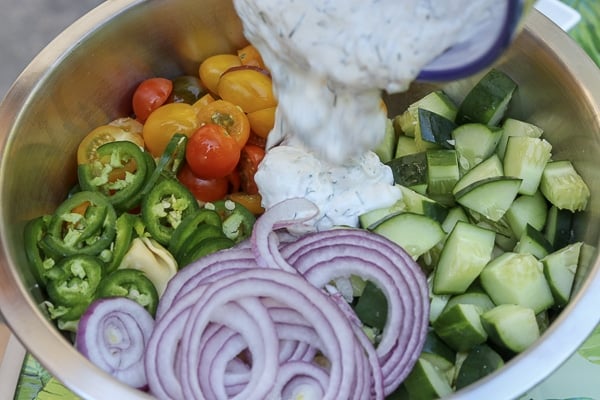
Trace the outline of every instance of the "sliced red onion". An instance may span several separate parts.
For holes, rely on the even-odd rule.
[[[97,300],[90,305],[80,319],[76,336],[75,347],[93,363],[119,380],[135,388],[144,389],[148,386],[144,366],[144,357],[145,347],[154,325],[154,320],[147,310],[136,302],[125,297],[111,297]]]

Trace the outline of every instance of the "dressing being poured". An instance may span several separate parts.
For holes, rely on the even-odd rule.
[[[382,90],[391,94],[405,91],[426,65],[452,46],[469,38],[490,18],[494,17],[503,3],[496,0],[456,0],[450,1],[408,0],[233,0],[243,24],[246,37],[260,52],[271,72],[278,103],[275,125],[269,136],[268,147],[278,146],[277,152],[269,151],[256,177],[265,207],[275,204],[283,195],[269,195],[284,192],[287,197],[305,197],[317,203],[322,210],[321,219],[328,225],[345,224],[356,225],[358,215],[371,209],[391,205],[400,198],[399,190],[393,187],[393,179],[388,167],[375,163],[366,155],[383,140],[387,116],[381,104]],[[354,187],[341,187],[346,168]],[[339,220],[327,209],[334,203],[338,214],[345,217]],[[311,172],[298,160],[305,157],[311,160]],[[358,208],[351,212],[343,203],[353,196],[352,206]],[[374,202],[365,203],[363,193],[369,193]],[[286,180],[276,179],[282,170],[286,170]],[[379,192],[375,196],[371,191],[374,184]],[[356,182],[361,182],[361,193],[357,192]],[[381,183],[390,187],[381,192]],[[318,192],[317,199],[311,198],[311,193]],[[286,156],[286,146],[292,157]],[[307,154],[299,158],[298,152]]]

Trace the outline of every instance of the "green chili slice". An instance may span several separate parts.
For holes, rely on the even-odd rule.
[[[153,315],[155,314],[159,299],[157,290],[145,273],[139,270],[126,268],[124,269],[119,269],[106,276],[101,282],[97,292],[97,298],[114,297],[126,297],[137,302]]]

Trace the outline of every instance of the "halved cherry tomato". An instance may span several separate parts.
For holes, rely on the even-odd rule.
[[[141,123],[145,122],[151,112],[167,102],[171,93],[173,88],[173,84],[171,80],[164,78],[156,77],[143,80],[136,89],[133,95],[132,102],[133,110],[136,117]]]
[[[198,127],[196,115],[196,111],[191,105],[184,103],[169,103],[158,108],[151,113],[143,127],[143,137],[146,147],[154,157],[160,157],[164,151],[169,141],[175,133],[181,133],[189,137]]]
[[[262,198],[260,194],[249,194],[241,192],[235,192],[228,195],[227,194],[227,198],[240,204],[247,208],[251,212],[255,215],[260,215],[265,211],[261,204]]]
[[[187,164],[184,164],[180,169],[177,175],[178,180],[189,189],[196,199],[205,202],[213,202],[224,198],[229,190],[229,182],[228,178],[204,179],[197,176],[193,173]]]
[[[249,113],[263,109],[276,106],[277,102],[274,96],[271,77],[264,71],[254,67],[244,66],[245,67],[231,68],[222,75],[218,83],[217,90],[218,95],[223,99],[240,106],[244,112]]]
[[[230,102],[223,100],[216,100],[199,109],[197,117],[200,125],[208,123],[218,124],[227,130],[230,136],[234,137],[240,148],[244,146],[248,140],[250,133],[250,124],[248,118],[241,108]]]
[[[202,126],[195,131],[189,139],[186,148],[186,160],[190,168],[195,175],[202,178],[207,179],[221,178],[226,177],[234,171],[240,158],[240,147],[234,138],[230,136],[222,126],[210,123]]]
[[[201,81],[205,88],[214,93],[217,93],[217,86],[222,74],[230,68],[242,65],[239,56],[232,54],[220,54],[209,57],[200,64],[199,71],[199,76]]]
[[[249,113],[247,115],[250,125],[252,132],[261,137],[266,138],[270,132],[273,128],[275,119],[275,115],[276,107],[269,107]]]
[[[252,45],[248,45],[243,48],[238,50],[237,53],[242,65],[248,65],[258,67],[262,69],[267,69],[261,56],[257,49]]]
[[[121,117],[123,118],[118,118],[108,123],[108,125],[115,126],[127,132],[134,134],[139,134],[141,139],[143,128],[143,124],[136,120],[132,118],[128,117]]]
[[[240,172],[241,186],[242,191],[248,194],[253,195],[259,193],[257,185],[254,179],[257,170],[260,163],[263,159],[265,155],[265,150],[259,146],[251,145],[247,145],[242,149],[237,169]]]
[[[138,133],[128,131],[121,127],[109,124],[98,127],[89,132],[79,144],[77,152],[77,160],[78,164],[84,164],[89,163],[97,159],[97,149],[102,145],[109,142],[118,141],[130,141],[136,144],[143,149],[144,147],[144,138]]]

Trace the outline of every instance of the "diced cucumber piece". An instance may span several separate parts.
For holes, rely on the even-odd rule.
[[[580,250],[579,259],[572,290],[572,295],[578,292],[581,286],[586,280],[589,275],[590,268],[594,265],[594,261],[597,256],[597,251],[596,247],[588,244],[587,243],[583,243]]]
[[[555,303],[549,286],[544,275],[542,263],[530,254],[523,254],[511,252],[507,252],[492,260],[480,273],[480,282],[495,304],[515,304],[531,308],[537,313],[547,309]]]
[[[405,186],[398,185],[402,193],[402,200],[405,205],[406,211],[427,216],[441,223],[444,221],[448,213],[448,209],[447,207],[432,199]]]
[[[407,251],[412,257],[416,258],[435,246],[439,242],[445,238],[445,233],[442,229],[440,223],[429,217],[418,214],[405,212],[391,217],[376,226],[372,231],[387,238],[396,243]]]
[[[544,273],[548,282],[557,306],[563,306],[567,304],[571,296],[575,275],[578,267],[580,251],[582,246],[582,242],[576,242],[549,254],[541,260],[544,267]]]
[[[418,118],[419,128],[416,132],[415,139],[418,147],[421,143],[423,149],[434,148],[440,148],[452,149],[452,132],[457,126],[454,121],[436,113],[419,107],[418,112]]]
[[[553,205],[548,210],[547,222],[544,229],[544,233],[546,237],[556,250],[571,243],[573,234],[572,227],[573,223],[574,213],[565,209],[560,209]]]
[[[540,186],[541,191],[548,200],[559,209],[566,209],[573,212],[585,210],[590,196],[590,190],[580,175],[579,175],[570,161],[566,160],[562,161],[555,161],[547,163],[542,175]]]
[[[385,132],[381,143],[373,150],[377,155],[383,164],[393,159],[396,148],[396,134],[393,127],[391,119],[387,119]]]
[[[412,370],[405,380],[404,385],[409,395],[409,399],[422,400],[427,400],[441,398],[450,394],[453,392],[452,388],[449,384],[445,373],[434,365],[429,361],[420,357],[415,364]]]
[[[367,229],[372,229],[376,224],[380,222],[384,219],[389,217],[393,215],[406,210],[406,205],[402,199],[400,199],[391,206],[375,209],[362,214],[359,217],[359,223],[362,228]]]
[[[385,325],[387,318],[387,299],[384,294],[376,285],[369,281],[367,281],[362,293],[357,302],[354,306],[354,310],[357,316],[363,323],[372,328],[382,330]]]
[[[490,340],[500,346],[502,346],[516,353],[519,353],[525,350],[539,338],[540,334],[535,312],[530,308],[521,305],[511,304],[501,304],[486,312],[481,315],[481,319],[484,327],[488,333]]]
[[[447,215],[442,224],[442,228],[446,233],[450,233],[454,228],[454,227],[458,221],[469,222],[469,219],[463,208],[460,206],[455,206],[447,210]]]
[[[453,194],[455,194],[469,185],[482,180],[490,178],[500,177],[504,175],[504,172],[501,160],[499,158],[495,153],[468,171],[461,177],[452,190]]]
[[[418,110],[423,109],[434,112],[452,121],[455,120],[457,112],[457,105],[450,99],[446,93],[441,90],[437,90],[432,92],[431,92],[410,105],[404,113],[397,117],[397,123],[401,130],[408,136],[415,137],[415,130],[418,125]]]
[[[414,138],[404,135],[400,135],[397,139],[395,152],[393,157],[396,158],[411,154],[418,153],[422,151],[418,148]]]
[[[509,138],[513,136],[524,136],[538,138],[542,136],[543,130],[539,127],[530,123],[512,118],[506,118],[502,125],[503,130],[501,139],[497,147],[497,153],[502,160],[504,157],[507,143]]]
[[[522,136],[514,136],[509,138],[506,149],[503,165],[505,175],[521,178],[522,182],[519,193],[529,195],[533,195],[538,189],[546,163],[550,160],[552,147],[545,139]]]
[[[431,328],[427,333],[424,345],[423,346],[422,353],[429,353],[438,355],[443,358],[447,361],[451,363],[455,363],[456,352],[449,347],[446,343],[442,341],[436,333]]]
[[[517,178],[507,177],[497,177],[478,181],[462,189],[455,194],[456,201],[463,206],[480,214],[493,221],[497,221],[502,218],[516,197],[521,184],[521,180]]]
[[[506,212],[505,218],[513,232],[519,238],[522,234],[527,224],[528,224],[540,231],[545,227],[548,211],[548,205],[546,200],[539,190],[532,195],[522,195],[517,197]]]
[[[390,167],[395,183],[401,185],[409,187],[414,185],[423,184],[427,184],[427,177],[428,173],[427,168],[427,157],[425,152],[416,153],[410,154],[396,158],[384,164]]]
[[[458,127],[452,132],[455,148],[458,154],[459,164],[463,171],[469,170],[490,156],[495,153],[496,148],[502,134],[502,129],[479,123],[468,123]]]
[[[446,306],[446,307],[450,308],[456,304],[472,304],[478,307],[483,312],[485,312],[496,306],[495,305],[487,293],[480,291],[468,291],[464,293],[453,296],[450,298]]]
[[[428,193],[432,195],[446,195],[451,193],[453,188],[460,177],[460,174],[458,165],[457,154],[455,150],[439,149],[426,150]]]
[[[437,294],[455,294],[465,292],[490,260],[494,246],[495,233],[472,224],[459,221],[449,235],[445,243],[436,268],[433,283],[433,291]]]
[[[504,360],[498,353],[489,346],[485,344],[481,344],[476,346],[468,352],[465,358],[462,362],[456,378],[455,386],[457,391],[496,371],[504,365]]]
[[[483,343],[487,340],[487,333],[482,325],[480,316],[481,310],[476,306],[472,304],[455,304],[454,306],[445,309],[432,325],[435,332],[446,344],[454,350],[460,352],[469,350],[476,345]]]
[[[422,352],[420,357],[428,361],[433,365],[439,370],[443,372],[449,384],[452,385],[454,374],[455,376],[455,366],[454,361],[450,361],[439,355],[434,353]]]
[[[549,254],[553,249],[551,244],[542,233],[527,223],[526,227],[514,249],[514,252],[519,253],[526,253],[531,254],[539,260]]]
[[[466,96],[460,105],[458,111],[456,118],[457,123],[462,124],[472,122],[477,122],[492,126],[496,125],[502,120],[514,93],[517,88],[517,84],[505,73],[496,69],[490,69],[475,85]]]

